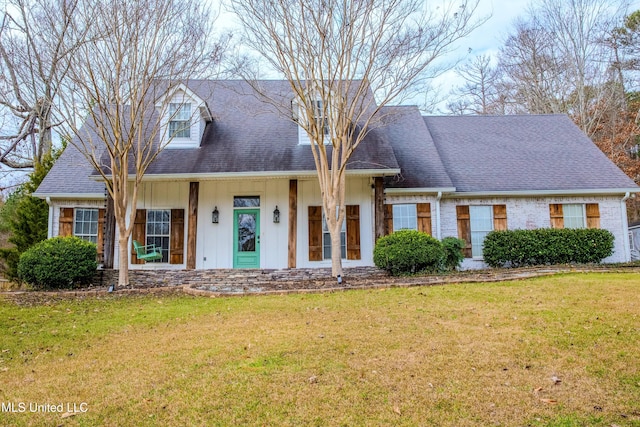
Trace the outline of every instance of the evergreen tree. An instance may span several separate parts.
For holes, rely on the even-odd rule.
[[[0,210],[0,227],[5,228],[10,232],[9,243],[14,245],[10,248],[0,249],[0,258],[5,264],[3,273],[9,279],[17,279],[17,266],[20,255],[33,245],[47,238],[49,205],[43,200],[32,196],[51,168],[63,149],[45,155],[41,163],[36,165],[35,169],[29,176],[29,180],[23,184],[13,193],[9,197]]]

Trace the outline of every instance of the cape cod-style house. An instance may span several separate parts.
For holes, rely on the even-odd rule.
[[[628,262],[630,255],[625,200],[639,189],[565,115],[475,116],[423,116],[416,106],[393,106],[382,110],[381,120],[355,152],[347,170],[346,220],[342,231],[343,267],[372,266],[375,240],[382,235],[403,228],[418,229],[439,238],[454,236],[466,240],[464,268],[483,268],[482,240],[490,230],[553,227],[601,227],[615,235],[615,252],[605,262]],[[166,132],[177,132],[173,140],[148,169],[139,196],[132,240],[162,247],[162,258],[152,263],[140,260],[129,241],[131,269],[310,268],[330,266],[330,240],[324,224],[321,199],[309,140],[295,121],[296,114],[282,114],[283,107],[296,109],[287,81],[264,81],[260,84],[269,97],[269,103],[254,93],[250,85],[242,81],[194,81],[173,93],[172,108],[183,109],[167,123]],[[104,186],[83,156],[70,144],[35,193],[49,203],[49,236],[74,235],[96,242],[101,256],[111,260],[118,249],[113,234],[114,227],[105,216],[106,200]],[[117,256],[112,267],[118,268]]]

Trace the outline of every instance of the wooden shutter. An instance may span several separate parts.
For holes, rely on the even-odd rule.
[[[184,261],[184,209],[171,209],[171,224],[170,247],[169,256],[170,254],[170,264],[182,264]]]
[[[60,210],[59,227],[59,231],[58,235],[62,237],[73,236],[74,214],[74,208],[61,208]]]
[[[432,235],[431,216],[431,208],[430,203],[419,203],[416,205],[417,217],[417,226],[419,231]]]
[[[387,235],[393,233],[394,229],[393,228],[393,205],[391,204],[385,204],[384,206],[385,224],[384,222],[385,230],[385,235]]]
[[[132,240],[136,240],[142,245],[146,245],[146,209],[138,209],[135,216],[134,225],[132,232]],[[142,264],[145,262],[137,258],[135,250],[132,243],[131,246],[131,264]]]
[[[359,205],[346,205],[346,233],[347,259],[352,260],[357,260],[361,259],[360,236]]]
[[[466,259],[472,257],[471,237],[470,220],[469,205],[457,205],[456,208],[457,219],[458,233],[459,238],[465,241],[465,246],[462,251]]]
[[[501,231],[507,230],[507,212],[506,205],[493,205],[493,226],[494,230]]]
[[[550,212],[550,216],[551,228],[560,229],[564,228],[563,208],[562,204],[550,204],[549,206]]]
[[[308,220],[309,254],[309,261],[323,261],[323,244],[322,221],[322,206],[308,206]]]
[[[105,217],[106,209],[102,208],[98,210],[98,217],[97,240],[97,254],[98,262],[102,263],[104,259],[104,237]]]
[[[600,228],[600,220],[599,205],[596,203],[586,204],[586,218],[587,228]]]

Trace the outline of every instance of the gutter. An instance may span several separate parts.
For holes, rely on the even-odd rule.
[[[53,212],[54,214],[52,202],[50,197],[46,197],[46,203],[47,203],[49,207],[48,218],[48,225],[47,238],[51,238],[53,237],[52,232],[53,234]]]
[[[455,193],[456,189],[455,187],[425,187],[423,188],[384,188],[385,194],[411,194],[434,193],[440,193],[438,194],[447,193]]]
[[[54,199],[66,199],[89,200],[105,200],[105,193],[39,193],[41,194],[35,193],[32,196],[47,200]]]
[[[630,197],[630,192],[627,192],[621,200],[621,213],[623,229],[625,231],[623,234],[624,258],[627,263],[631,260],[631,252],[629,235],[628,226],[628,220],[626,202]]]
[[[600,195],[616,195],[640,192],[640,188],[608,188],[604,189],[578,189],[556,190],[532,190],[510,191],[490,191],[482,192],[478,191],[470,192],[457,192],[449,194],[448,197],[453,198],[469,198],[492,197],[529,197],[552,196],[582,196],[589,195],[593,196]]]
[[[252,178],[262,179],[269,178],[301,178],[305,177],[312,178],[316,178],[318,173],[314,170],[304,170],[302,171],[275,171],[253,172],[230,172],[208,173],[185,173],[163,174],[145,174],[143,177],[143,182],[156,181],[183,181],[206,180],[230,180]],[[383,176],[397,175],[402,171],[398,168],[392,168],[388,169],[366,169],[346,170],[346,177],[357,176],[364,176],[368,177],[373,176]],[[100,175],[91,175],[89,178],[95,181],[102,181],[105,179]],[[131,181],[135,179],[135,175],[130,174],[127,179]]]
[[[439,191],[436,197],[436,237],[439,241],[440,240],[442,239],[441,234],[441,207],[440,203],[442,196],[442,191]]]

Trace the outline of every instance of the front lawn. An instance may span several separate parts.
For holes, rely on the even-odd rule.
[[[303,425],[574,426],[640,426],[640,276],[636,273],[593,273],[564,275],[512,282],[384,289],[304,295],[208,298],[171,294],[136,296],[114,295],[20,305],[0,298],[0,425],[203,425],[248,425],[299,426]]]

